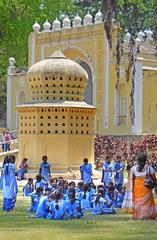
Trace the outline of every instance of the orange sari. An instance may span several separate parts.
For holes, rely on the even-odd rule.
[[[144,183],[145,177],[135,177],[133,181],[133,219],[155,219],[157,216],[154,199],[153,195],[152,190],[144,186]]]

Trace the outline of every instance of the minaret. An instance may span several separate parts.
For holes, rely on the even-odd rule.
[[[60,51],[56,51],[50,58],[40,61],[29,68],[27,78],[32,96],[32,102],[22,105],[17,106],[17,110],[19,114],[19,161],[24,157],[28,158],[30,167],[34,170],[38,169],[43,155],[47,155],[52,167],[52,170],[67,171],[69,167],[73,169],[78,169],[84,158],[87,157],[92,164],[94,161],[94,116],[96,111],[95,107],[84,102],[84,94],[87,86],[88,76],[85,70],[78,63],[66,58]]]

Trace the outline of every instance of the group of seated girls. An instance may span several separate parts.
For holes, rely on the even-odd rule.
[[[93,183],[89,184],[83,184],[82,182],[78,182],[77,187],[74,181],[69,182],[61,177],[57,179],[57,178],[50,179],[49,184],[42,179],[40,175],[37,175],[35,184],[33,184],[33,178],[28,179],[28,182],[24,188],[24,196],[31,196],[31,200],[30,211],[35,213],[36,217],[43,218],[58,220],[70,219],[83,217],[83,216],[86,211],[90,211],[91,213],[96,215],[107,214],[111,214],[116,213],[116,208],[121,208],[125,191],[125,187],[123,187],[118,191],[114,186],[111,181],[106,189],[102,184],[96,187]]]

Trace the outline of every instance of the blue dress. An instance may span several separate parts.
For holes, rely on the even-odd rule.
[[[69,199],[68,201],[67,199],[67,203],[66,201],[67,207],[66,212],[68,217],[71,218],[81,218],[83,216],[83,212],[81,208],[80,202],[78,200],[74,200],[76,201],[72,204]]]
[[[31,186],[28,182],[24,187],[23,189],[23,193],[25,197],[26,197],[30,196],[33,192],[33,187],[32,183]]]
[[[8,163],[4,165],[4,167],[3,172],[1,178],[1,185],[3,196],[3,210],[5,211],[9,211],[15,209],[16,197],[18,192],[18,188],[17,181],[15,175],[15,164]]]
[[[80,166],[81,179],[82,179],[84,184],[88,184],[92,182],[92,176],[91,178],[92,174],[92,164],[84,164]]]
[[[40,196],[39,196],[35,193],[31,195],[31,200],[30,211],[32,212],[36,212],[40,199]]]
[[[114,167],[112,163],[105,162],[104,164],[103,162],[103,172],[101,182],[103,182],[105,186],[108,186],[109,182],[113,181],[112,180],[113,173]]]
[[[46,162],[47,163],[43,162],[40,164],[40,170],[39,174],[47,181],[49,180],[50,176],[50,164]]]
[[[47,218],[47,217],[49,210],[49,204],[48,197],[46,196],[42,196],[40,199],[39,203],[36,210],[36,216],[40,218]]]
[[[60,220],[65,220],[66,218],[66,201],[62,199],[60,200],[56,203],[55,201],[52,201],[49,206],[49,214],[47,215],[47,219]],[[58,205],[58,208],[56,208],[56,205]]]
[[[114,165],[115,175],[114,179],[115,177],[115,184],[118,189],[123,185],[124,179],[124,173],[123,175],[124,167],[124,163],[118,162],[117,161]]]

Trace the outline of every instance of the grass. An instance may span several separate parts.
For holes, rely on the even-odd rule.
[[[37,239],[46,240],[111,240],[126,240],[152,240],[156,239],[157,233],[157,221],[136,221],[132,220],[130,215],[126,215],[122,214],[97,216],[85,215],[84,219],[65,221],[58,221],[39,219],[33,218],[33,216],[27,212],[29,206],[30,198],[25,198],[19,193],[17,201],[17,210],[13,212],[6,213],[0,210],[0,240],[39,240]],[[0,202],[2,202],[1,197],[0,195]]]

